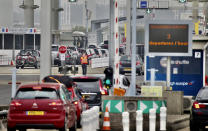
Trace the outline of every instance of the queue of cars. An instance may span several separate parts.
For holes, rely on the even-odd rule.
[[[20,85],[18,89],[15,96],[11,101],[8,113],[8,128],[7,126],[8,131],[16,131],[16,129],[21,131],[25,131],[28,129],[57,129],[60,131],[66,131],[68,128],[71,131],[76,130],[77,127],[81,127],[81,113],[86,110],[94,106],[101,106],[102,101],[101,98],[102,95],[108,95],[107,90],[103,88],[102,79],[98,77],[90,77],[84,76],[76,77],[53,75],[45,77],[42,81],[42,83],[39,83]]]
[[[85,52],[90,56],[89,59],[95,58],[108,57],[109,55],[109,53],[107,49],[97,48],[97,46],[93,45],[89,45],[89,46],[86,50],[82,48],[77,48],[73,46],[69,46],[68,45],[67,50],[65,54],[65,62],[67,65],[71,65],[76,64],[74,65],[79,65],[81,64],[80,59],[82,55],[83,52]],[[61,58],[60,54],[58,50],[59,49],[59,45],[52,45],[52,63],[53,65],[57,65],[60,66],[61,64]]]

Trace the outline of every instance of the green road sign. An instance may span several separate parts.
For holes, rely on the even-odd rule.
[[[159,101],[138,101],[137,110],[142,110],[144,114],[145,112],[146,114],[150,112],[148,111],[153,108],[156,109],[156,113],[160,113],[160,108],[162,107],[166,107],[166,101],[161,101],[157,100]],[[102,110],[104,113],[107,106],[109,111],[111,113],[120,113],[124,112],[124,100],[103,100],[102,106]]]
[[[124,101],[122,100],[104,100],[103,103],[103,109],[102,107],[103,111],[104,112],[106,108],[107,106],[109,111],[111,113],[120,113],[124,112]]]
[[[145,113],[149,113],[149,110],[153,108],[156,109],[156,113],[160,113],[160,107],[166,106],[166,102],[164,101],[138,101],[138,110],[142,110],[144,114]]]

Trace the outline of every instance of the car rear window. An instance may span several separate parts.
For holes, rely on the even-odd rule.
[[[87,79],[83,78],[73,78],[73,81],[76,82],[96,82],[100,80],[97,78],[85,78]]]
[[[132,59],[130,57],[126,56],[122,56],[120,60],[123,61],[130,61]]]
[[[79,91],[84,92],[99,92],[100,91],[99,86],[99,82],[77,82],[77,89],[78,87]]]
[[[31,88],[25,88],[19,89],[16,95],[15,99],[58,99],[58,97],[57,93],[55,89],[47,88],[42,87],[40,90],[35,89]]]
[[[204,99],[208,100],[208,88],[206,89],[202,89],[199,91],[197,96],[196,99],[201,100],[206,100]]]
[[[52,46],[52,51],[58,51],[59,47],[57,46]]]

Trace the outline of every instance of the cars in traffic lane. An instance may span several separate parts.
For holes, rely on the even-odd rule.
[[[190,113],[190,130],[193,131],[199,131],[201,127],[201,129],[203,129],[208,128],[208,87],[204,87],[200,89],[193,103]]]
[[[65,85],[72,100],[73,100],[73,104],[75,105],[76,109],[77,126],[80,127],[81,127],[81,114],[83,111],[88,109],[89,108],[88,105],[82,97],[80,92],[79,91],[76,86],[77,86],[73,81],[73,79],[69,76],[53,75],[48,75],[50,76],[46,76],[43,80],[43,82],[50,82],[61,83]]]
[[[29,84],[21,85],[18,89],[14,98],[11,102],[9,108],[7,119],[8,123],[7,126],[7,130],[10,131],[16,131],[16,129],[19,129],[20,131],[24,131],[31,128],[34,129],[40,129],[44,128],[49,129],[59,129],[59,131],[66,131],[70,127],[70,131],[72,130],[76,130],[76,110],[74,105],[72,102],[70,94],[66,88],[63,84],[53,83],[35,83],[33,84]]]
[[[132,71],[131,66],[131,60],[132,58],[130,56],[124,55],[120,57],[120,64],[119,68],[120,74],[131,73],[131,69]],[[141,58],[142,57],[136,56],[136,72],[138,75],[142,75],[143,73],[143,62]]]
[[[85,102],[87,102],[89,107],[97,106],[101,106],[102,101],[101,98],[102,95],[108,95],[107,90],[103,88],[103,86],[102,79],[98,77],[81,76],[79,77],[72,77],[73,80],[77,85],[78,90],[80,91],[85,100]]]

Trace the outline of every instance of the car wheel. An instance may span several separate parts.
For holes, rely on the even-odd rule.
[[[28,129],[19,129],[19,131],[26,131]]]
[[[79,128],[83,127],[81,125],[81,117],[78,121],[77,119],[77,127]]]
[[[69,129],[71,131],[76,131],[77,129],[77,117],[75,117],[75,121],[74,126]]]
[[[7,127],[7,131],[16,131],[16,129],[15,128],[11,128]]]
[[[190,122],[190,131],[200,131],[199,127],[191,121]]]
[[[21,66],[21,69],[24,69],[24,66]]]
[[[67,121],[68,121],[67,117],[65,117],[65,121],[64,126],[63,128],[59,129],[59,131],[67,131]]]
[[[38,64],[34,65],[35,69],[39,68],[38,67],[37,65]]]
[[[19,69],[19,66],[16,66],[16,69]]]

